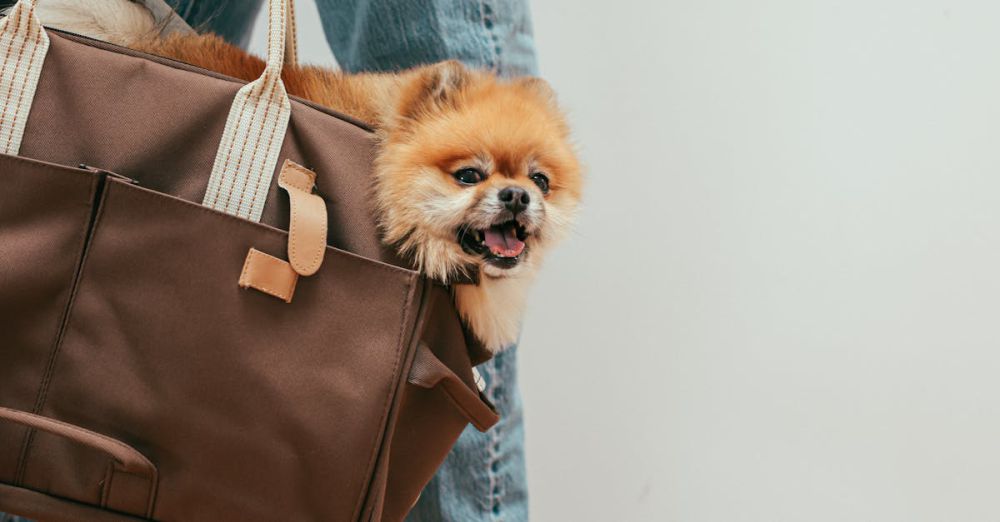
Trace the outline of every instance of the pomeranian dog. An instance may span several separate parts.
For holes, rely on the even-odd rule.
[[[488,72],[468,69],[458,62],[450,61],[391,74],[348,74],[315,66],[285,67],[282,77],[288,92],[370,123],[376,130],[378,144],[373,183],[375,211],[386,242],[412,260],[419,272],[447,284],[477,274],[479,284],[453,284],[456,307],[469,328],[488,350],[496,351],[516,342],[527,293],[545,254],[568,231],[581,198],[582,174],[564,115],[547,83],[535,78],[503,80]],[[46,25],[188,63],[250,82],[261,75],[266,62],[210,34],[159,36],[159,28],[147,9],[128,0],[38,0],[38,15]]]

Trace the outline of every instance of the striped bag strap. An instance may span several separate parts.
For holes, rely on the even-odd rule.
[[[20,0],[0,23],[0,113],[0,153],[11,155],[18,155],[28,117],[50,41],[35,13],[35,0]]]
[[[259,222],[276,166],[291,112],[291,105],[281,78],[290,13],[289,0],[269,0],[268,63],[261,77],[240,89],[231,107],[203,202],[205,206],[247,219]]]
[[[268,0],[269,29],[267,66],[261,77],[240,89],[234,99],[213,166],[203,204],[209,207],[250,220],[259,221],[271,183],[291,114],[291,105],[281,78],[282,67],[286,59],[292,63],[296,58],[294,46],[294,15],[291,0]],[[0,153],[16,155],[19,150],[50,40],[36,14],[36,0],[20,0],[0,22],[0,142]]]

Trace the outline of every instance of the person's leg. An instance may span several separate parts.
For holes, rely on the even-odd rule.
[[[473,67],[492,69],[505,76],[533,75],[537,72],[530,15],[526,0],[410,0],[403,2],[392,0],[317,0],[327,40],[341,67],[347,71],[392,71],[449,59],[457,59]]]

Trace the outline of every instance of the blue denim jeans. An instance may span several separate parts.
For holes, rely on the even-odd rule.
[[[392,71],[448,59],[458,59],[470,66],[489,69],[505,76],[537,74],[530,17],[526,0],[317,0],[327,40],[342,68],[347,71]],[[519,522],[528,520],[522,408],[518,387],[516,347],[512,347],[478,368],[486,383],[485,393],[496,405],[501,415],[501,421],[487,433],[480,433],[470,426],[465,431],[407,519],[411,522],[468,522],[491,521]],[[212,31],[243,47],[247,44],[254,21],[263,4],[263,0],[166,0],[195,29]],[[0,513],[0,521],[19,520]]]

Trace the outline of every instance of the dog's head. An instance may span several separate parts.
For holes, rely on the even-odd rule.
[[[570,141],[568,126],[550,88],[542,80],[526,78],[503,81],[488,73],[468,70],[457,62],[445,62],[403,74],[400,97],[381,125],[381,145],[377,165],[376,199],[386,240],[414,259],[419,269],[427,275],[446,282],[475,271],[488,278],[512,277],[536,264],[547,248],[567,232],[579,203],[582,186],[581,169]]]

